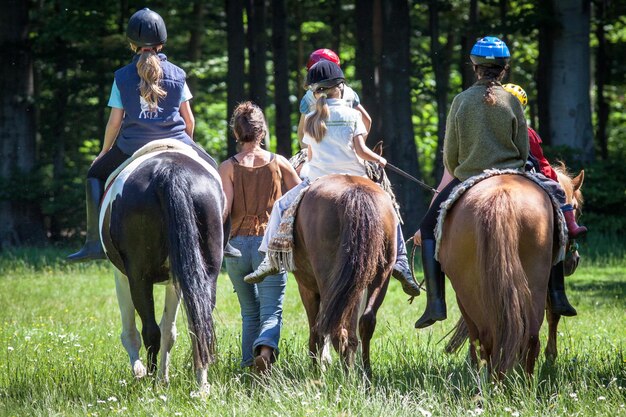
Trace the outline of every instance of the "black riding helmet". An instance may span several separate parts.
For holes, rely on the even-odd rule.
[[[128,23],[126,34],[129,40],[138,47],[151,47],[165,44],[167,37],[166,27],[163,19],[159,14],[147,8],[145,8],[138,11],[131,16]]]
[[[337,64],[331,61],[321,60],[312,66],[309,70],[307,74],[306,84],[309,89],[314,92],[319,91],[317,90],[333,87],[345,82],[345,77],[343,72]]]

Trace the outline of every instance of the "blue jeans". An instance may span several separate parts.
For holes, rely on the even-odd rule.
[[[237,236],[230,239],[230,244],[241,251],[243,257],[237,258],[225,258],[226,268],[238,298],[240,304],[242,320],[242,367],[252,365],[259,346],[267,346],[274,349],[274,354],[278,356],[278,345],[282,323],[283,302],[286,286],[287,274],[283,273],[267,277],[264,281],[258,284],[248,284],[243,281],[244,276],[254,271],[263,259],[264,255],[258,251],[263,236]]]

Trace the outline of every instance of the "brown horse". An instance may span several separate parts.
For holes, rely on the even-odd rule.
[[[573,206],[577,216],[581,213],[583,201],[581,189],[584,179],[584,169],[575,177],[570,176],[564,164],[562,163],[554,169],[557,173],[558,181],[561,185],[565,193],[567,202]],[[548,360],[552,360],[556,359],[558,353],[557,348],[557,340],[558,326],[561,316],[552,312],[548,299],[548,304],[546,312],[546,316],[548,324],[548,338],[544,354]],[[573,274],[578,266],[580,258],[575,241],[569,239],[566,250],[566,257],[563,264],[565,277]]]
[[[370,343],[376,324],[376,313],[384,298],[396,256],[396,217],[390,197],[378,186],[366,178],[344,175],[328,175],[314,182],[301,201],[296,217],[294,259],[296,267],[294,273],[308,318],[310,331],[309,350],[315,362],[330,360],[327,342],[331,341],[347,368],[353,365],[358,344],[357,325],[362,345],[363,366],[367,376],[371,378]]]
[[[575,208],[577,216],[580,214],[583,202],[583,197],[581,189],[584,179],[584,171],[580,171],[580,173],[574,177],[569,174],[565,165],[561,164],[555,168],[558,177],[558,181],[564,190],[567,202],[571,204]],[[554,360],[557,356],[557,338],[558,326],[561,316],[553,312],[550,305],[548,296],[546,307],[546,316],[548,324],[548,337],[546,347],[544,353],[547,359]],[[454,334],[446,345],[446,352],[453,353],[459,350],[468,336],[468,330],[464,319],[462,317],[456,326]],[[569,239],[566,249],[566,256],[563,263],[565,276],[569,276],[574,273],[579,263],[580,258],[575,241]]]
[[[481,359],[486,361],[494,375],[500,376],[522,361],[527,373],[532,374],[539,349],[539,332],[543,319],[549,276],[556,250],[554,231],[553,206],[546,192],[535,183],[519,175],[497,175],[480,182],[463,194],[448,213],[443,229],[439,258],[443,269],[452,283],[463,318],[467,324],[471,343],[470,350],[473,361],[478,362],[477,346]]]

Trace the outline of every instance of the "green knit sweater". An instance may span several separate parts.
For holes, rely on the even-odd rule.
[[[480,174],[483,170],[492,168],[503,169],[510,168],[517,169],[523,167],[529,155],[529,144],[527,127],[522,107],[517,98],[503,89],[499,83],[491,89],[496,97],[496,102],[493,106],[484,102],[484,98],[487,82],[479,80],[473,86],[459,94],[454,99],[447,120],[444,147],[444,163],[448,171],[455,177],[462,181],[472,176]]]

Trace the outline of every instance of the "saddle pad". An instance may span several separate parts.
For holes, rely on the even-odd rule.
[[[115,199],[116,196],[121,194],[125,183],[128,178],[143,162],[164,152],[176,152],[184,154],[200,164],[216,179],[223,189],[221,178],[215,168],[199,157],[196,151],[188,145],[178,140],[172,139],[164,139],[160,140],[156,140],[145,145],[134,153],[130,158],[123,163],[108,177],[105,187],[105,192],[101,201],[99,216],[99,230],[102,230],[104,217],[107,209]],[[225,195],[222,200],[225,201]]]
[[[295,271],[295,263],[293,255],[294,243],[294,232],[295,218],[298,207],[303,197],[310,186],[306,186],[301,190],[292,203],[284,212],[281,218],[281,221],[275,236],[268,242],[268,251],[267,255],[272,265],[281,270],[291,271]]]
[[[454,188],[447,200],[441,203],[435,230],[436,245],[435,254],[435,259],[439,260],[439,252],[444,223],[447,213],[458,199],[468,190],[476,184],[488,178],[499,175],[522,175],[541,187],[548,195],[553,206],[553,210],[556,215],[559,240],[559,250],[554,264],[556,264],[564,259],[565,255],[565,250],[568,239],[567,230],[565,219],[561,210],[559,202],[555,199],[544,184],[531,173],[510,169],[499,170],[497,169],[487,169],[482,174],[469,178]]]

